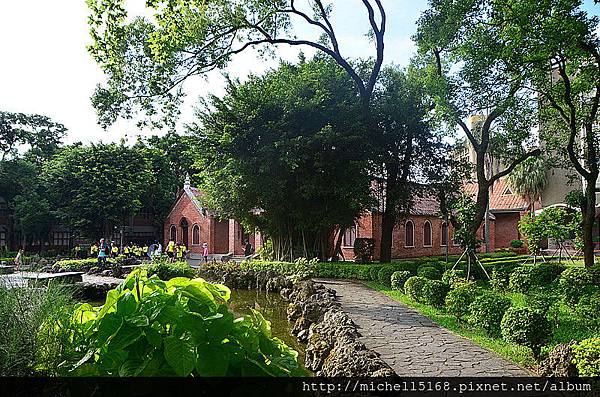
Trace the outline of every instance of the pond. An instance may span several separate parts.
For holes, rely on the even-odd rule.
[[[305,346],[301,343],[291,334],[292,324],[287,321],[287,312],[288,302],[283,299],[278,293],[269,293],[257,290],[240,290],[232,289],[229,304],[230,309],[238,316],[246,315],[251,313],[251,309],[254,309],[261,313],[271,324],[272,335],[280,339],[299,353],[298,361],[302,364],[305,359]]]

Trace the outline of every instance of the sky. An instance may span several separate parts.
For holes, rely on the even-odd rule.
[[[104,81],[103,73],[86,51],[86,45],[90,43],[87,22],[88,11],[84,0],[0,0],[0,49],[2,56],[0,63],[0,110],[7,111],[46,115],[68,127],[67,143],[80,141],[85,143],[118,141],[124,137],[130,138],[139,135],[161,134],[161,131],[140,131],[133,122],[119,121],[105,131],[97,123],[95,111],[91,104],[90,98],[97,84]],[[416,49],[410,37],[415,33],[418,16],[427,8],[427,0],[384,0],[388,23],[385,41],[385,62],[405,66]],[[365,10],[360,0],[334,0],[333,21],[344,55],[354,58],[365,58],[373,55],[373,46],[365,36],[368,27]],[[219,95],[223,93],[223,77],[218,70],[204,77],[195,77],[184,84],[187,98],[182,107],[181,125],[192,120],[194,107],[199,96],[204,96],[210,93]],[[250,73],[259,74],[276,65],[278,61],[261,59],[255,52],[245,52],[233,58],[225,72],[242,80]],[[279,46],[276,54],[283,59],[294,62],[297,58],[300,47]],[[144,0],[127,0],[126,4],[131,15],[144,14]],[[298,24],[298,35],[314,35],[310,29]],[[594,0],[587,0],[585,8],[597,14],[598,10],[592,5]],[[313,52],[305,48],[304,52],[310,56]]]

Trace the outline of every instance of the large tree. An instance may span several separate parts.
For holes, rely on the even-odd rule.
[[[542,157],[530,158],[518,165],[507,178],[508,184],[513,193],[524,199],[528,204],[528,210],[534,211],[535,203],[539,201],[546,186],[548,181],[548,175],[547,177],[548,168],[546,160]]]
[[[531,0],[519,2],[503,0],[498,6],[500,11],[496,22],[501,35],[510,45],[504,57],[522,68],[528,79],[528,87],[538,95],[542,121],[541,136],[549,145],[550,150],[558,154],[564,153],[570,165],[585,181],[583,190],[585,198],[581,204],[583,215],[583,234],[585,263],[588,267],[594,264],[593,228],[596,215],[596,199],[599,165],[598,113],[600,104],[600,43],[597,32],[599,21],[598,17],[589,15],[581,9],[582,2],[578,0],[556,1]]]
[[[220,216],[238,219],[248,226],[259,228],[273,243],[275,256],[279,259],[318,255],[323,257],[331,250],[329,238],[338,225],[343,228],[352,225],[363,209],[368,208],[371,202],[370,183],[365,160],[369,145],[362,134],[358,97],[351,81],[343,70],[333,62],[319,58],[309,62],[302,61],[297,65],[283,63],[276,69],[261,77],[252,76],[244,85],[231,80],[224,98],[212,97],[200,115],[200,123],[195,128],[202,146],[199,152],[199,165],[208,207],[215,209]]]
[[[347,72],[353,81],[360,96],[363,115],[368,115],[370,100],[383,62],[386,25],[386,14],[381,0],[359,0],[356,4],[364,8],[369,27],[369,34],[375,47],[373,60],[367,70],[353,64],[344,54],[331,18],[332,2],[319,0],[309,1],[280,0],[258,1],[213,0],[201,1],[147,0],[146,6],[153,19],[138,18],[128,21],[125,0],[88,0],[90,30],[93,42],[88,50],[107,75],[109,83],[97,89],[93,99],[103,125],[111,124],[118,116],[131,117],[137,110],[142,110],[155,121],[160,118],[171,122],[178,113],[178,105],[182,95],[181,84],[190,77],[225,67],[234,56],[250,48],[257,48],[264,52],[272,52],[275,45],[308,46],[330,57]],[[297,29],[300,25],[307,32],[318,32],[297,37]]]
[[[136,150],[120,144],[101,144],[86,146],[76,144],[64,148],[44,165],[41,177],[46,189],[46,193],[53,204],[54,214],[64,224],[72,227],[88,238],[109,237],[114,231],[114,227],[126,224],[129,217],[135,214],[142,206],[141,198],[147,188],[151,184],[152,173],[149,161]]]
[[[391,256],[393,230],[397,222],[398,216],[409,212],[412,201],[420,195],[418,182],[424,182],[426,165],[439,159],[439,148],[443,146],[442,137],[433,127],[428,117],[430,110],[430,99],[426,94],[419,70],[412,67],[405,71],[395,67],[387,67],[382,72],[373,100],[373,117],[376,134],[374,140],[375,180],[382,180],[382,229],[380,251],[380,262],[390,262]]]
[[[494,1],[484,0],[430,0],[430,7],[419,20],[416,39],[425,63],[430,69],[429,90],[435,101],[435,109],[441,120],[451,126],[458,126],[475,152],[474,174],[477,183],[476,210],[473,222],[469,222],[468,232],[474,235],[485,219],[489,198],[489,190],[497,180],[509,174],[515,167],[528,158],[540,154],[540,149],[533,149],[532,129],[536,123],[534,96],[523,89],[526,75],[504,58],[511,47],[495,26],[496,15],[499,11]],[[502,169],[498,170],[488,166],[491,157],[503,164]],[[466,119],[472,115],[482,116],[479,122],[468,125]]]

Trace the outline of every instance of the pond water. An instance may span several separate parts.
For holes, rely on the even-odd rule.
[[[299,353],[298,361],[303,365],[305,358],[305,346],[301,343],[291,334],[292,324],[287,321],[287,311],[288,303],[278,293],[269,293],[257,290],[242,290],[232,289],[229,304],[230,309],[237,315],[240,316],[251,313],[251,309],[254,309],[261,313],[271,324],[272,335],[280,339]]]

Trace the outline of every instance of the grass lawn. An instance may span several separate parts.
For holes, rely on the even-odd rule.
[[[393,299],[415,309],[441,326],[474,342],[483,347],[495,352],[501,356],[531,370],[535,370],[536,363],[530,349],[513,343],[506,342],[500,337],[491,337],[481,330],[466,323],[458,321],[456,317],[447,313],[443,310],[428,305],[416,302],[400,291],[393,290],[382,284],[373,281],[365,283],[370,287],[387,295]],[[590,330],[575,320],[566,306],[561,305],[557,316],[559,326],[555,330],[553,337],[549,345],[542,350],[542,356],[558,343],[566,343],[573,339],[580,340],[599,335],[598,330]],[[518,293],[509,293],[505,295],[510,298],[514,306],[527,306],[527,301],[526,295]]]

